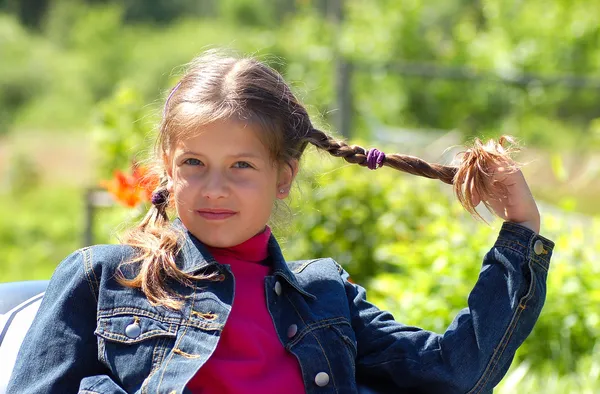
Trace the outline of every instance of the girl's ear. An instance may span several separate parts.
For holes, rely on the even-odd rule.
[[[278,199],[284,199],[288,196],[290,192],[291,186],[298,172],[299,165],[297,159],[292,159],[290,162],[283,165],[279,171],[276,194]]]

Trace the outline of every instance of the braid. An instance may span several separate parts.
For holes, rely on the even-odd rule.
[[[453,184],[454,177],[457,172],[457,168],[438,164],[431,164],[419,158],[410,155],[392,154],[387,154],[383,163],[383,165],[408,173],[433,179],[438,179],[448,184]],[[331,137],[319,130],[312,128],[309,134],[308,139],[310,143],[336,157],[340,157],[351,163],[367,167],[367,150],[360,146],[356,145],[349,145],[343,141]]]
[[[159,185],[153,192],[152,205],[147,213],[138,226],[130,231],[125,238],[125,243],[136,247],[138,253],[123,264],[135,264],[139,266],[139,270],[134,278],[126,278],[120,270],[117,281],[126,287],[138,288],[142,290],[152,305],[162,305],[174,309],[180,309],[182,305],[181,297],[171,288],[167,286],[167,279],[172,279],[189,287],[193,280],[216,280],[217,273],[205,273],[191,274],[185,273],[179,269],[176,263],[176,259],[181,247],[182,234],[171,227],[167,212],[170,201],[170,193],[167,186],[168,178],[165,173],[161,178]]]
[[[438,180],[451,185],[461,205],[474,217],[484,220],[476,210],[473,201],[473,191],[477,192],[479,196],[487,196],[492,199],[506,196],[507,188],[503,184],[491,185],[487,180],[493,175],[491,169],[505,165],[510,173],[518,170],[519,165],[512,160],[510,156],[517,148],[510,149],[504,148],[506,142],[516,145],[514,140],[508,136],[502,136],[497,142],[492,140],[485,144],[476,138],[473,147],[464,151],[460,167],[448,166],[427,162],[417,157],[395,153],[385,155],[382,165],[415,175]],[[328,152],[333,156],[342,158],[348,162],[366,167],[368,151],[359,145],[349,145],[345,142],[334,138],[315,128],[311,128],[307,136],[306,140],[320,149]],[[483,199],[484,205],[490,210],[490,204]]]

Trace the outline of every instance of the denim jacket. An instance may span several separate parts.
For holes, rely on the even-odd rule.
[[[546,296],[546,277],[554,243],[522,226],[505,222],[494,246],[485,256],[478,280],[468,299],[468,307],[462,310],[442,335],[396,322],[390,313],[381,310],[367,301],[365,289],[348,281],[348,273],[331,258],[286,262],[274,237],[268,242],[273,271],[265,278],[266,304],[281,342],[298,360],[307,393],[357,393],[361,384],[382,393],[490,393],[506,372],[517,349],[530,333],[541,311]],[[220,274],[217,281],[197,281],[192,287],[171,282],[171,287],[186,297],[181,311],[152,306],[141,291],[119,285],[115,278],[116,267],[135,251],[124,245],[98,245],[78,250],[62,261],[54,273],[37,315],[23,343],[7,390],[7,394],[74,393],[121,394],[126,393],[189,393],[185,385],[210,357],[217,345],[234,300],[234,278],[228,265],[218,264],[194,236],[188,232],[176,263],[187,273],[216,269]],[[297,325],[296,333],[289,338],[287,328]]]

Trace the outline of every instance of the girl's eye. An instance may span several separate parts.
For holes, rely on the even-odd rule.
[[[203,163],[199,160],[194,158],[188,158],[182,163],[185,164],[195,166],[200,165]]]
[[[252,168],[252,166],[247,162],[243,161],[239,161],[235,163],[234,162],[234,167],[237,168]]]

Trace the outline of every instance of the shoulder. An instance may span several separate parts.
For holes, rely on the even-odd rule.
[[[311,287],[316,283],[320,282],[337,283],[343,286],[345,281],[345,271],[340,264],[331,258],[319,258],[315,259],[292,261],[287,263],[290,270],[294,275],[299,284],[307,289]]]
[[[81,264],[91,269],[106,267],[112,267],[116,268],[119,264],[132,258],[135,254],[135,250],[131,245],[115,244],[106,244],[102,245],[95,245],[82,248],[74,251],[61,262],[59,266],[64,265]]]
[[[316,272],[320,272],[324,274],[331,274],[339,276],[343,272],[343,268],[334,259],[330,258],[315,258],[317,259],[312,259],[291,261],[287,262],[290,269],[294,274],[299,275],[310,275]]]
[[[129,245],[116,244],[112,245],[107,244],[105,245],[95,245],[78,249],[73,252],[58,264],[53,276],[66,275],[80,276],[84,277],[89,281],[98,283],[101,277],[112,276],[121,263],[129,260],[135,256],[135,249]]]

